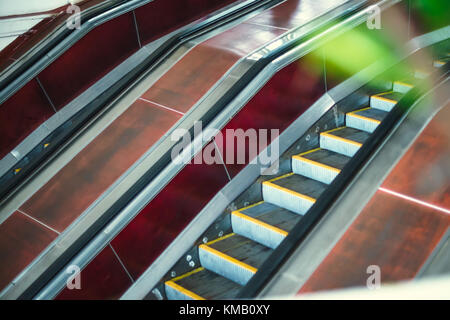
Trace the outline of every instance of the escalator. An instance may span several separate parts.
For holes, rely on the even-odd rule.
[[[368,106],[354,110],[348,108],[343,125],[320,132],[320,137],[315,148],[298,152],[291,150],[281,157],[285,163],[280,164],[281,168],[289,168],[289,172],[267,179],[263,175],[257,180],[261,191],[258,201],[254,201],[255,197],[248,189],[239,198],[250,204],[231,212],[225,219],[229,219],[230,227],[224,235],[212,240],[202,237],[197,241],[197,245],[184,255],[183,261],[177,262],[178,266],[189,262],[193,270],[177,276],[173,273],[168,273],[146,298],[176,300],[232,299],[238,297],[240,292],[289,233],[296,224],[301,223],[302,218],[315,203],[322,193],[326,193],[329,184],[337,177],[348,162],[352,158],[400,100],[422,78],[430,74],[432,66],[426,71],[416,72],[391,82],[389,91],[368,94],[371,98]],[[442,66],[449,57],[445,56],[441,61],[432,63],[436,68]],[[198,256],[196,263],[192,260],[193,252]],[[216,228],[217,220],[210,228]]]
[[[67,220],[53,230],[56,234],[30,256],[26,264],[9,276],[2,298],[66,298],[78,292],[67,292],[65,266],[75,263],[84,271],[90,269],[105,276],[89,281],[89,286],[100,287],[111,277],[121,283],[115,288],[96,293],[88,298],[115,298],[120,296],[142,273],[197,216],[198,211],[249,163],[228,170],[220,166],[177,167],[170,160],[170,152],[175,143],[169,140],[171,131],[176,127],[190,130],[197,119],[224,131],[230,120],[244,125],[285,129],[306,110],[322,93],[321,74],[308,78],[313,92],[302,92],[302,102],[290,105],[278,115],[246,107],[245,102],[253,97],[254,92],[233,105],[235,97],[242,91],[251,90],[258,91],[270,77],[288,64],[287,60],[274,68],[273,61],[303,45],[302,50],[291,62],[302,57],[312,50],[317,55],[322,41],[331,39],[363,23],[368,10],[364,1],[349,2],[333,10],[317,7],[321,14],[314,18],[308,17],[309,8],[302,7],[307,2],[287,1],[278,7],[278,1],[265,1],[264,5],[251,7],[233,17],[226,17],[196,30],[199,40],[190,33],[174,40],[187,44],[177,52],[187,51],[172,60],[163,55],[161,65],[168,61],[173,64],[164,72],[158,87],[152,83],[148,92],[131,97],[137,87],[146,85],[141,76],[125,91],[126,83],[119,83],[127,105],[122,107],[124,114],[87,139],[91,141],[72,154],[77,156],[53,172],[57,178],[43,184],[43,191],[37,187],[32,198],[22,204],[18,200],[13,204],[17,210],[12,217],[28,214],[34,200],[43,216]],[[226,299],[242,297],[242,292],[294,228],[299,225],[336,178],[398,102],[422,78],[427,77],[432,67],[427,66],[425,71],[395,77],[393,82],[379,86],[366,85],[359,95],[371,97],[366,104],[349,103],[338,107],[345,116],[336,116],[334,109],[326,110],[317,128],[314,117],[306,125],[319,136],[310,140],[306,135],[299,139],[308,143],[296,143],[281,156],[279,173],[260,176],[253,185],[239,196],[238,206],[223,213],[202,235],[174,267],[172,262],[164,265],[166,276],[157,276],[158,286],[152,286],[148,299]],[[276,25],[272,34],[248,31],[250,41],[240,39],[238,30],[256,30],[268,28],[262,22],[278,17],[273,23],[280,23],[280,12],[292,19],[293,26]],[[140,110],[149,115],[135,114],[139,138],[127,136],[135,124],[125,118],[133,111]],[[155,110],[163,112],[171,112],[173,120],[163,128]],[[133,70],[133,80],[154,60],[150,57]],[[184,71],[206,66],[206,70],[197,79]],[[178,195],[187,196],[187,203],[165,204]],[[310,18],[312,23],[297,26],[294,10],[299,17]],[[333,34],[334,27],[342,18],[345,22],[337,32]],[[434,67],[443,66],[446,62],[446,57],[434,62]],[[158,52],[168,50],[173,41],[167,41]],[[205,57],[219,57],[207,64],[201,59]],[[389,9],[397,1],[381,1]],[[209,52],[190,60],[193,53]],[[65,172],[64,184],[57,180]],[[272,73],[265,73],[267,65],[272,67]],[[204,87],[196,85],[197,81],[205,81]],[[98,261],[107,261],[98,270]],[[225,52],[222,60],[215,52]],[[197,190],[208,186],[208,193]],[[76,180],[77,189],[69,190]],[[308,70],[302,70],[301,75],[308,76]],[[121,158],[112,158],[120,152]]]

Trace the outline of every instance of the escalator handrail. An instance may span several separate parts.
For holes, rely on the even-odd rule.
[[[401,98],[392,110],[363,145],[344,167],[341,172],[328,187],[326,191],[317,199],[315,203],[305,215],[294,227],[288,235],[271,254],[258,271],[242,289],[237,296],[237,298],[255,298],[273,276],[281,267],[317,224],[331,206],[345,190],[352,180],[355,175],[361,170],[363,166],[380,146],[391,131],[408,113],[419,99],[428,92],[426,80],[420,81],[425,85],[419,85],[414,87]],[[432,80],[432,86],[435,86],[450,75],[450,63],[446,63],[444,66],[434,71],[430,76]]]

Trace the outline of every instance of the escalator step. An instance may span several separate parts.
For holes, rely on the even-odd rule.
[[[274,205],[267,202],[262,201],[232,212],[231,218],[233,231],[238,234],[257,242],[272,249],[276,248],[282,240],[286,237],[288,233],[299,220],[302,217],[292,212]]]
[[[404,81],[394,81],[393,84],[393,91],[405,94],[412,88],[413,88],[413,85],[408,83]]]
[[[199,256],[201,265],[207,269],[220,275],[241,285],[245,285],[256,272],[273,250],[256,242],[235,233],[232,233],[208,243],[199,246]]]
[[[442,60],[437,60],[433,62],[433,66],[437,68],[439,68],[445,65],[446,62]]]
[[[326,189],[326,184],[320,182],[303,176],[291,173],[263,182],[262,188],[264,200],[278,206],[302,215],[306,213],[320,195]]]
[[[320,133],[320,144],[321,148],[333,151],[339,153],[348,157],[353,157],[353,156],[367,139],[370,133],[352,128],[346,127],[340,127],[335,129]]]
[[[401,98],[403,94],[399,92],[390,91],[388,92],[382,93],[374,95],[371,96],[370,101],[370,107],[384,111],[388,112],[392,110],[392,109],[397,103]]]
[[[236,296],[242,286],[229,280],[202,267],[201,267],[181,276],[165,282],[165,289],[168,299],[173,300],[193,300],[216,299],[230,299]]]
[[[419,69],[421,70],[416,70],[414,73],[414,77],[417,79],[424,79],[428,77],[431,73],[431,71],[429,70]]]
[[[317,148],[292,157],[292,169],[294,173],[328,184],[337,176],[345,165],[349,160],[349,157],[343,155],[332,151],[320,148]]]
[[[346,114],[346,126],[349,127],[372,133],[386,116],[387,112],[369,107],[351,112]]]

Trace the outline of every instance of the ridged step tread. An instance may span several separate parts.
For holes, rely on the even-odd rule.
[[[301,215],[305,214],[324,190],[325,190],[327,185],[320,182],[292,172],[263,182],[262,190],[263,192],[263,200]]]
[[[237,295],[242,286],[221,276],[202,267],[201,267],[181,276],[165,282],[165,289],[168,299],[173,300],[206,300],[215,299],[219,300],[224,299],[231,299]]]
[[[305,177],[316,180],[320,182],[328,184],[332,182],[337,175],[338,175],[350,158],[344,155],[328,150],[321,148],[317,148],[292,156],[292,169],[294,173],[305,176]]]
[[[392,109],[397,103],[401,98],[403,95],[402,93],[393,91],[387,91],[389,92],[385,92],[377,94],[371,96],[370,101],[370,107],[384,111],[389,112],[392,110]]]
[[[346,126],[371,133],[373,132],[387,115],[388,113],[385,111],[369,107],[350,112],[346,114]]]
[[[245,285],[248,281],[256,272],[273,250],[247,238],[234,233],[231,233],[206,244],[199,245],[199,256],[201,265],[205,268],[241,285]]]
[[[297,214],[285,209],[267,202],[262,201],[232,212],[231,219],[233,232],[273,249],[277,247],[282,240],[286,237],[288,233],[294,226],[300,220],[301,216]]]
[[[353,157],[354,155],[368,138],[370,134],[364,131],[344,126],[320,133],[320,144],[321,148],[325,149],[344,155],[348,157]]]

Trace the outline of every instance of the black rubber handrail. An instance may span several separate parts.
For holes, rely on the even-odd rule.
[[[338,199],[339,195],[343,192],[370,157],[379,147],[397,123],[402,119],[417,100],[427,92],[427,86],[418,85],[406,93],[363,145],[344,167],[341,172],[333,181],[305,215],[294,227],[287,236],[266,260],[257,272],[241,290],[236,298],[241,299],[255,298],[302,242],[326,213],[333,203]],[[449,63],[432,73],[433,84],[434,86],[450,75]]]

